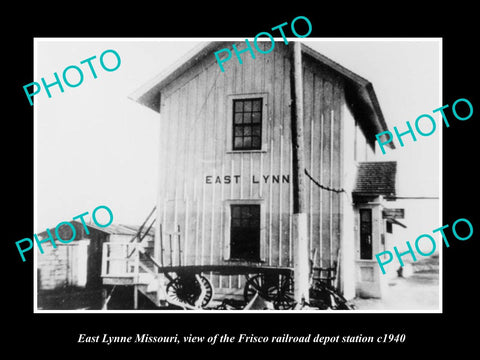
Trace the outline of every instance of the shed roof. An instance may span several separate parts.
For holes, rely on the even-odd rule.
[[[376,95],[372,85],[369,81],[346,68],[302,43],[301,45],[302,53],[307,56],[331,69],[346,80],[346,100],[355,118],[359,120],[360,125],[366,135],[369,145],[374,149],[375,139],[375,134],[387,130],[387,126]],[[210,55],[215,51],[224,48],[229,48],[233,42],[205,42],[198,45],[177,62],[145,84],[129,96],[129,98],[155,111],[160,113],[160,102],[162,89],[175,80],[190,68]],[[391,148],[395,148],[392,141],[388,144]]]
[[[385,162],[359,162],[358,167],[356,181],[353,192],[355,195],[372,196],[377,196],[382,195],[388,198],[394,198],[396,193],[396,181],[397,163],[394,161],[387,161]]]
[[[110,234],[119,235],[135,235],[138,231],[140,227],[140,225],[131,225],[115,224],[111,224],[107,227],[101,227],[97,226],[94,224],[89,223],[85,226]],[[149,234],[149,235],[153,236],[154,234],[154,229],[150,227]],[[142,228],[142,233],[144,233],[146,229],[146,226],[143,230]]]
[[[106,234],[115,235],[131,235],[132,237],[137,233],[140,226],[138,225],[129,225],[115,224],[111,224],[107,227],[100,227],[92,223],[86,223],[85,225],[89,230],[96,230],[102,232]],[[78,231],[83,228],[82,222],[74,220],[69,222],[73,224]],[[42,232],[37,235],[42,238],[47,238],[47,231]],[[50,229],[49,229],[53,237],[56,239],[55,231],[55,227]],[[154,230],[152,227],[149,231],[149,236],[154,236]],[[142,232],[143,233],[146,229],[143,229]]]

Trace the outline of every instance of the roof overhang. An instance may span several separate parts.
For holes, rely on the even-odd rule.
[[[352,193],[360,202],[362,198],[367,199],[374,198],[379,196],[388,201],[392,201],[396,199],[397,167],[397,163],[394,161],[374,161],[372,162],[359,162],[357,165],[357,170],[354,188]]]
[[[187,71],[192,66],[200,61],[213,51],[226,46],[232,42],[202,42],[161,73],[156,76],[142,86],[129,96],[129,98],[159,113],[160,113],[160,108],[161,92],[164,87]]]
[[[345,93],[347,103],[355,118],[359,120],[359,124],[366,136],[369,145],[373,148],[375,147],[375,135],[388,129],[376,95],[372,84],[367,80],[344,67],[302,43],[302,53],[325,65],[343,77],[346,80]],[[161,93],[163,88],[180,76],[189,69],[214,51],[223,48],[228,48],[232,42],[217,42],[203,42],[197,46],[171,66],[142,86],[129,96],[129,98],[159,113],[160,113]],[[395,148],[392,141],[388,144],[391,148]]]

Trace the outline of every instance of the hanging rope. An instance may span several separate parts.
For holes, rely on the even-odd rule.
[[[323,185],[310,175],[310,174],[307,169],[305,169],[305,173],[312,182],[322,189],[333,192],[338,193],[342,193],[342,192],[346,193],[346,190],[342,188],[338,189],[337,188],[333,188]]]
[[[305,173],[310,180],[316,185],[322,189],[324,190],[333,192],[338,193],[345,193],[350,200],[350,197],[348,193],[345,189],[341,188],[340,189],[328,187],[328,186],[323,185],[310,174],[307,169],[305,169]],[[396,200],[435,200],[439,199],[439,197],[429,196],[393,196],[392,198]]]

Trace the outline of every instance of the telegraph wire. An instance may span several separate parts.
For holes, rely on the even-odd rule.
[[[419,196],[393,196],[393,198],[397,200],[398,199],[403,200],[403,199],[407,200],[411,199],[416,200],[424,200],[439,199],[439,197],[420,196]]]

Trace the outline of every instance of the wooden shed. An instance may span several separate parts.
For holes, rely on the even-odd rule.
[[[57,239],[55,228],[49,229],[55,242],[55,249],[50,240],[42,243],[43,254],[38,254],[36,263],[37,273],[38,307],[44,309],[54,309],[52,310],[85,308],[94,309],[99,309],[102,303],[102,292],[104,285],[102,278],[102,261],[106,254],[102,251],[106,244],[128,244],[136,234],[139,227],[113,224],[106,228],[102,228],[92,224],[83,224],[77,221],[70,221],[75,230],[75,236],[71,242],[63,243]],[[73,235],[71,227],[65,225],[58,228],[58,234],[61,239],[71,239]],[[124,261],[112,260],[110,265],[113,271],[123,271]],[[112,257],[116,256],[123,259],[126,255],[124,246],[117,246],[114,254],[107,254]],[[39,239],[44,240],[49,236],[46,231],[38,234]],[[153,230],[146,235],[146,241],[153,239]]]
[[[199,266],[216,265],[230,267],[243,265],[276,268],[293,267],[292,216],[293,207],[291,105],[291,47],[277,41],[273,51],[267,54],[256,53],[255,59],[247,52],[241,54],[242,64],[235,58],[223,63],[224,73],[220,70],[213,52],[223,48],[232,49],[232,42],[211,42],[201,46],[170,70],[153,79],[130,97],[159,113],[160,129],[159,178],[154,256],[162,266]],[[354,297],[357,278],[354,261],[359,257],[357,248],[359,215],[353,198],[358,162],[373,161],[375,156],[375,134],[388,130],[371,83],[302,43],[305,169],[308,174],[307,187],[309,247],[316,267],[337,269],[338,288],[349,298]],[[235,275],[214,275],[210,276],[217,294],[231,294],[243,289],[245,278]],[[270,43],[259,42],[258,46],[265,51],[270,48]],[[238,50],[245,48],[245,42],[236,42]],[[167,241],[173,236],[181,241]]]
[[[55,227],[49,230],[55,242],[56,249],[49,240],[42,244],[43,254],[37,253],[37,303],[39,308],[56,310],[94,307],[98,307],[101,302],[102,279],[101,281],[102,244],[108,240],[108,232],[93,226],[87,225],[88,234],[81,222],[70,221],[75,230],[75,238],[70,242],[65,244],[59,241],[55,233]],[[71,239],[73,235],[72,230],[69,226],[61,226],[57,231],[61,239]],[[45,239],[49,236],[46,231],[38,234],[39,239]]]

